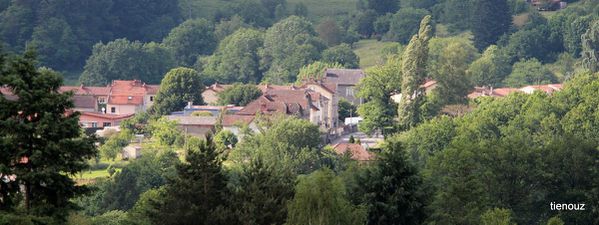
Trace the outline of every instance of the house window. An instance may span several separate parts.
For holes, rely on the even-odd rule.
[[[99,99],[98,97],[98,103],[101,104],[105,104],[106,103],[106,99],[104,97],[100,97]]]
[[[116,107],[111,107],[111,113],[116,113]]]
[[[98,127],[98,123],[96,122],[91,122],[91,128],[97,128]]]
[[[153,102],[154,100],[154,96],[150,96],[150,102]]]
[[[111,125],[111,123],[109,122],[104,122],[103,125],[103,127],[110,127]]]
[[[348,87],[346,90],[346,96],[354,96],[354,91],[353,87]]]

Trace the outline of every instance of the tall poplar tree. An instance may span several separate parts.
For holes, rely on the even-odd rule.
[[[423,90],[421,90],[420,85],[423,84],[427,75],[426,71],[428,55],[428,43],[431,37],[432,28],[431,25],[431,16],[429,15],[424,18],[421,22],[418,34],[414,35],[403,53],[402,69],[402,85],[401,92],[402,96],[398,111],[399,123],[400,129],[407,129],[417,124],[420,116],[419,109],[423,99]]]
[[[512,18],[507,0],[473,0],[473,9],[471,17],[471,28],[474,38],[475,46],[480,50],[484,49],[490,45],[495,44],[501,35],[502,35],[508,31],[512,23]]]
[[[64,223],[69,211],[74,205],[68,200],[88,190],[84,186],[76,186],[71,177],[87,167],[87,161],[97,154],[93,139],[84,135],[79,125],[79,113],[68,111],[74,107],[70,93],[59,93],[59,87],[63,84],[61,75],[48,69],[36,69],[36,55],[32,50],[28,50],[21,56],[16,56],[7,63],[3,63],[0,58],[0,87],[7,87],[0,94],[0,175],[2,179],[0,190],[0,210],[12,211],[20,207],[27,216],[51,218],[49,223]],[[5,70],[1,69],[2,65],[6,66]]]
[[[599,21],[594,21],[585,34],[582,37],[582,64],[584,68],[593,72],[599,72]]]

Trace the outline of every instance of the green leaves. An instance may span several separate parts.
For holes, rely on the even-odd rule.
[[[159,115],[166,115],[174,111],[183,109],[187,102],[191,102],[194,104],[202,104],[203,100],[201,94],[204,88],[202,79],[197,71],[187,68],[180,67],[171,70],[167,73],[162,81],[153,106],[152,105],[152,110]]]
[[[174,56],[180,63],[180,65],[187,66],[193,65],[196,61],[199,55],[207,55],[212,53],[216,47],[217,41],[215,38],[213,25],[208,21],[204,19],[197,19],[193,20],[188,20],[171,30],[168,36],[162,42],[173,52]]]

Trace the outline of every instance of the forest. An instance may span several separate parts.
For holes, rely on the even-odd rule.
[[[593,0],[563,1],[568,6],[562,9],[551,0],[541,0],[534,6],[524,0],[357,0],[353,1],[265,0],[0,0],[0,225],[156,225],[160,224],[339,225],[426,224],[430,225],[599,224],[599,2]],[[385,140],[374,150],[377,159],[366,162],[354,161],[351,154],[339,155],[322,141],[320,126],[292,116],[256,116],[256,131],[242,125],[239,137],[217,125],[217,131],[203,140],[183,134],[174,122],[163,117],[183,108],[189,100],[196,104],[204,103],[199,91],[214,83],[230,84],[234,87],[219,95],[219,105],[245,105],[262,95],[252,84],[297,84],[320,77],[327,68],[363,69],[367,75],[358,84],[357,95],[366,101],[358,106],[340,101],[340,117],[357,113],[362,119],[358,130],[370,135],[382,134]],[[136,80],[161,85],[154,107],[120,123],[120,131],[105,138],[85,134],[81,129],[70,92],[58,92],[62,85],[105,86],[115,80]],[[564,84],[560,92],[514,93],[501,98],[483,97],[473,99],[466,97],[475,87],[512,88],[544,84]],[[119,160],[120,151],[139,135],[145,138],[142,156],[134,160]],[[554,204],[586,205],[582,210],[555,210]],[[426,95],[421,86],[426,80],[436,80],[437,87]],[[467,112],[459,115],[445,113],[454,106],[467,108]],[[99,178],[86,179],[91,170],[108,174]],[[391,95],[401,93],[401,102],[392,102]],[[374,43],[374,49],[361,49],[364,43]],[[17,98],[3,96],[9,92]]]

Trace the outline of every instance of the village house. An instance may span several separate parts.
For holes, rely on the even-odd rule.
[[[340,143],[333,146],[332,146],[334,151],[339,155],[341,155],[350,154],[351,158],[352,159],[357,161],[364,162],[370,161],[374,159],[374,155],[371,153],[365,148],[360,144],[356,143]]]
[[[193,116],[183,116],[172,115],[166,116],[167,120],[176,121],[178,129],[180,129],[184,134],[193,136],[201,138],[205,138],[209,134],[214,134],[216,130],[215,126],[217,122],[217,117]]]
[[[343,98],[347,100],[355,105],[359,105],[363,103],[363,99],[356,97],[357,92],[356,87],[360,80],[366,76],[363,70],[359,69],[326,69],[324,73],[325,73],[321,81],[322,83],[326,84],[329,89],[335,92],[338,97]]]
[[[98,112],[80,111],[80,115],[79,119],[80,123],[83,128],[87,128],[102,129],[106,127],[119,126],[121,122],[126,119],[130,118],[134,116],[134,114],[123,114],[119,115],[111,114],[106,114]]]
[[[247,126],[247,128],[251,131],[255,133],[259,132],[258,126],[257,125],[255,121],[255,116],[249,115],[224,115],[222,118],[222,123],[221,123],[223,130],[226,130],[231,132],[236,136],[240,138],[240,139],[243,138],[242,128]]]
[[[550,95],[555,92],[562,90],[563,86],[562,84],[548,84],[546,85],[531,85],[520,88],[504,88],[482,87],[475,87],[475,90],[471,92],[468,96],[469,99],[474,99],[480,97],[486,96],[493,97],[504,97],[510,94],[515,92],[519,92],[528,94],[532,94],[536,91],[540,91]]]
[[[155,97],[160,85],[148,85],[138,80],[114,80],[110,86],[110,92],[107,99],[106,108],[101,110],[108,114],[134,114],[140,112],[144,112],[154,104]]]

